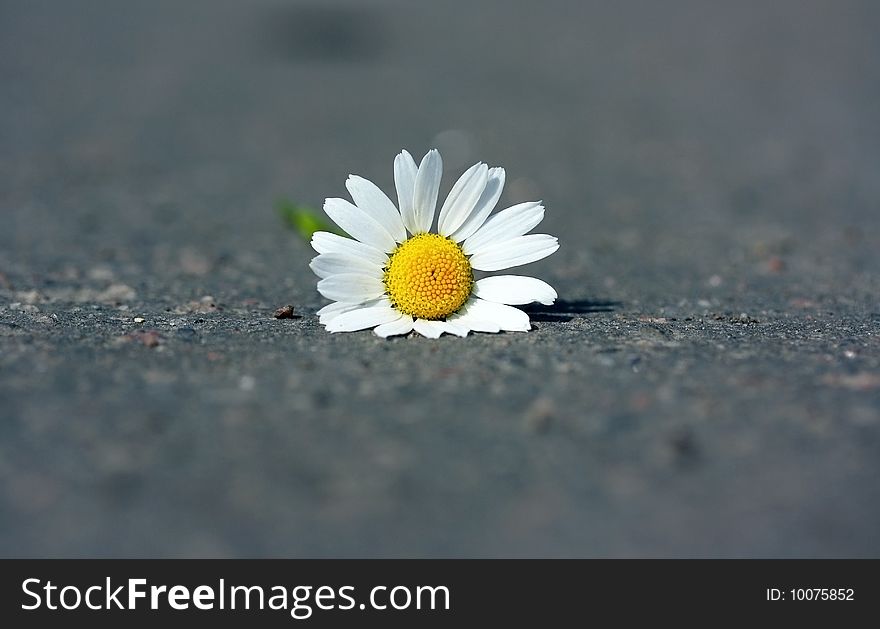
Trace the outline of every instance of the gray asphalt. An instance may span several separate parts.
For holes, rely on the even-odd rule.
[[[0,17],[0,556],[548,557],[880,557],[880,90],[880,10],[876,2],[370,2],[3,2]],[[418,155],[434,145],[444,151],[449,180],[475,160],[505,166],[509,176],[503,204],[542,198],[548,209],[543,228],[563,243],[557,255],[522,270],[550,281],[561,295],[557,306],[532,308],[535,330],[528,334],[381,341],[368,333],[328,336],[312,314],[324,303],[307,266],[312,252],[272,211],[278,197],[318,206],[325,196],[343,196],[345,176],[358,173],[391,190],[393,157],[403,146]],[[276,320],[271,313],[290,302],[300,317]]]

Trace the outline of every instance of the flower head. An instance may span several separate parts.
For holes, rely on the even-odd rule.
[[[449,333],[465,337],[469,332],[529,331],[529,315],[513,306],[535,301],[551,305],[558,295],[550,285],[531,276],[503,275],[475,279],[474,271],[489,272],[519,266],[547,257],[558,249],[557,238],[545,234],[526,234],[541,222],[545,211],[540,202],[520,203],[490,216],[500,196],[505,182],[505,170],[478,163],[467,170],[453,186],[439,212],[436,232],[432,232],[443,163],[437,150],[429,151],[418,166],[405,149],[394,160],[394,176],[398,200],[398,207],[373,183],[352,174],[345,184],[355,203],[333,197],[325,200],[324,212],[352,238],[316,231],[311,244],[319,254],[309,266],[321,278],[317,286],[320,293],[334,302],[319,311],[320,320],[331,333],[372,328],[381,338],[416,331],[430,339]]]

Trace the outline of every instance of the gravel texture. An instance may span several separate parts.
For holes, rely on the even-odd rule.
[[[4,2],[0,8],[0,552],[4,556],[491,556],[879,557],[880,551],[880,85],[880,7],[872,1],[687,2],[117,2]],[[559,236],[563,247],[553,257],[524,269],[558,288],[558,305],[532,308],[534,332],[382,341],[369,333],[328,335],[313,314],[323,304],[307,266],[312,251],[272,210],[279,196],[318,206],[325,196],[343,196],[345,176],[358,173],[391,190],[393,157],[403,146],[420,155],[434,145],[445,153],[446,184],[474,160],[504,165],[509,175],[503,204],[542,198],[549,210],[541,229]],[[277,319],[274,311],[290,303],[294,316]]]

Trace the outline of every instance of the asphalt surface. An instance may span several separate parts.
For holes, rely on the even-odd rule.
[[[880,71],[880,9],[876,2],[370,2],[106,2],[2,2],[0,10],[0,548],[2,556],[495,557],[533,556],[880,557]],[[419,156],[434,145],[445,153],[447,190],[454,176],[477,159],[507,167],[506,204],[542,198],[548,208],[543,230],[561,237],[560,252],[523,270],[552,282],[561,296],[557,306],[534,308],[532,333],[381,341],[369,333],[329,336],[312,314],[324,303],[306,264],[313,253],[272,211],[278,197],[318,206],[325,196],[343,196],[346,175],[358,173],[391,190],[393,157],[403,146]],[[272,312],[292,303],[299,318],[275,320]]]

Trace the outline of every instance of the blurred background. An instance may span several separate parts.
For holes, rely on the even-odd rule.
[[[880,303],[880,115],[880,5],[870,1],[614,2],[218,1],[0,1],[0,543],[2,556],[880,556]],[[347,174],[361,174],[392,193],[392,158],[403,147],[419,157],[434,146],[444,154],[444,190],[476,160],[507,168],[503,205],[542,198],[549,211],[539,230],[560,236],[560,252],[523,270],[552,282],[561,297],[555,308],[531,308],[536,330],[530,334],[381,342],[368,334],[327,336],[312,315],[323,303],[307,265],[313,252],[273,209],[281,197],[319,208],[325,196],[344,196]],[[300,318],[275,321],[272,311],[290,302]]]

